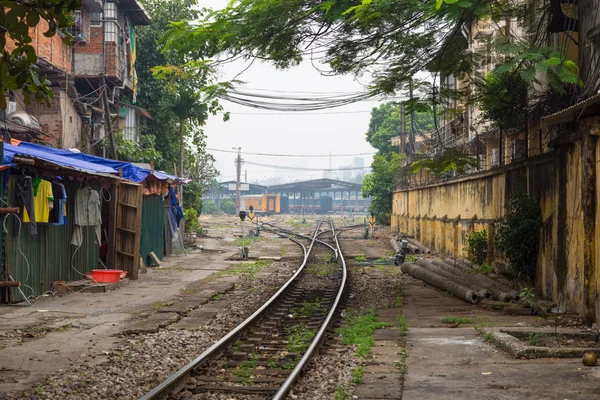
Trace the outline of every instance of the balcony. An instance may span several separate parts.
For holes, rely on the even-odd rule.
[[[428,153],[432,156],[441,153],[446,149],[451,148],[465,150],[464,148],[468,143],[469,138],[468,135],[468,121],[465,113],[464,112],[456,118],[450,121],[433,132],[431,139],[433,144],[432,147]]]

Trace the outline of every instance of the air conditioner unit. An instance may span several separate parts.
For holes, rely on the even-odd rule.
[[[39,130],[40,128],[40,123],[36,118],[29,114],[23,111],[19,111],[8,114],[7,119],[12,122],[31,128]]]
[[[499,150],[498,148],[494,148],[493,150],[492,148],[491,159],[491,165],[492,167],[499,166]]]

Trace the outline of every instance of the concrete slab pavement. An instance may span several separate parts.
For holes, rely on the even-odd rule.
[[[451,328],[441,323],[444,317],[456,316],[467,317],[474,321],[480,319],[495,327],[537,326],[540,322],[533,316],[510,316],[472,306],[419,282],[409,285],[404,292],[404,315],[409,327],[406,341],[408,369],[404,379],[403,400],[455,399],[466,400],[497,399],[501,400],[520,399],[550,399],[587,400],[600,398],[600,367],[584,367],[579,359],[554,359],[516,360],[483,340],[472,326]]]

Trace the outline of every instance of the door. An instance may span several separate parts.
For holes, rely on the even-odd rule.
[[[113,223],[110,229],[113,233],[111,258],[114,260],[114,268],[123,270],[128,272],[127,276],[133,280],[138,280],[139,256],[141,232],[142,210],[143,186],[138,184],[126,182],[119,182],[114,185],[115,196],[112,198],[116,198],[114,217],[111,217]]]

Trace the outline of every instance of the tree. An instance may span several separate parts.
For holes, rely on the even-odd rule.
[[[231,215],[235,215],[236,211],[235,202],[231,199],[227,198],[222,200],[220,206],[221,210],[225,213]]]
[[[171,49],[194,60],[206,59],[227,53],[230,59],[240,58],[268,60],[281,69],[297,65],[306,57],[329,66],[327,73],[363,75],[368,72],[374,77],[369,89],[375,93],[393,93],[403,89],[418,71],[425,70],[441,53],[457,51],[450,40],[467,23],[477,19],[500,23],[510,19],[525,18],[533,13],[528,2],[513,0],[435,0],[424,1],[404,0],[385,1],[369,0],[274,1],[254,0],[232,0],[226,8],[216,11],[202,10],[200,23],[183,21],[173,25],[168,35]],[[540,28],[534,33],[531,46],[518,35],[507,34],[492,46],[508,55],[506,65],[528,59],[530,65],[542,64],[549,59],[549,53],[535,50],[547,44],[547,31]],[[556,65],[557,69],[572,75],[573,71],[563,56]],[[557,15],[556,6],[535,11],[541,16],[546,14]],[[562,30],[574,29],[572,24],[564,26]],[[565,2],[569,0],[553,0],[552,3]],[[529,57],[534,52],[537,58]]]
[[[214,167],[214,159],[206,150],[205,136],[202,127],[209,115],[222,110],[210,91],[211,87],[206,85],[205,75],[194,75],[188,70],[176,66],[184,62],[179,54],[165,50],[162,38],[172,20],[195,20],[199,14],[196,0],[174,0],[167,2],[159,0],[143,0],[144,6],[152,17],[153,25],[140,27],[136,32],[138,44],[138,52],[136,64],[139,80],[138,104],[149,110],[153,117],[143,126],[142,141],[146,137],[153,138],[157,152],[161,154],[160,160],[155,160],[157,168],[169,171],[178,170],[180,176],[184,175],[194,181],[186,186],[186,195],[183,200],[185,208],[193,208],[200,214],[202,207],[201,198],[218,172]]]
[[[0,9],[0,107],[5,110],[7,106],[5,96],[9,90],[22,90],[25,102],[29,103],[32,97],[38,102],[45,102],[49,105],[49,100],[53,98],[53,93],[50,87],[51,82],[42,75],[36,65],[38,59],[35,49],[31,44],[33,39],[29,36],[29,28],[37,26],[40,21],[45,20],[48,24],[48,30],[42,34],[47,37],[52,37],[58,33],[63,37],[63,41],[68,43],[72,37],[64,29],[73,24],[71,13],[82,7],[82,0],[3,0]],[[9,51],[7,45],[14,46],[13,50]]]
[[[392,205],[393,193],[399,185],[401,179],[405,177],[405,170],[401,168],[403,156],[394,153],[387,156],[381,155],[375,155],[374,159],[371,166],[372,172],[364,177],[363,182],[363,197],[373,196],[370,211],[374,213],[379,224],[389,224],[392,210]]]
[[[203,201],[203,205],[202,212],[205,214],[213,214],[217,211],[217,207],[214,201],[212,200],[205,200],[207,201]]]

